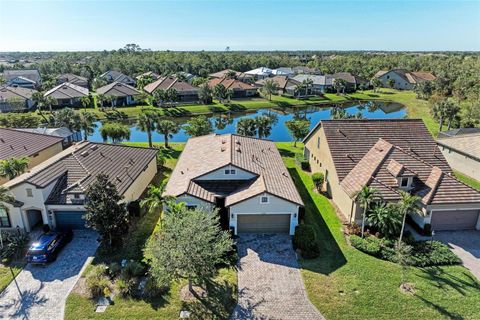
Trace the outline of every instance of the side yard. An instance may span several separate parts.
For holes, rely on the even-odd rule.
[[[13,266],[7,266],[0,264],[0,293],[6,288],[13,279],[22,269],[21,267]]]

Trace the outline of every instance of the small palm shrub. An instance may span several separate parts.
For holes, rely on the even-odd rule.
[[[129,261],[125,267],[121,270],[121,275],[122,279],[127,280],[129,280],[133,278],[142,276],[145,274],[146,270],[145,266],[141,263],[136,261]]]
[[[110,281],[107,277],[107,269],[105,265],[101,264],[100,265],[94,266],[86,276],[86,284],[91,294],[92,298],[102,297],[107,288],[109,290]]]
[[[319,250],[318,243],[316,237],[315,229],[310,225],[304,224],[300,224],[297,228],[295,232],[293,243],[296,248],[301,250],[301,254],[303,258],[310,259],[318,257],[320,252]]]
[[[320,192],[324,183],[324,174],[320,172],[315,172],[317,173],[312,174],[312,180],[314,184],[316,189]]]
[[[391,203],[387,204],[382,202],[373,207],[372,209],[367,212],[367,218],[369,225],[373,227],[377,230],[384,236],[388,238],[393,238],[399,235],[402,223],[402,215],[401,211],[396,204]]]

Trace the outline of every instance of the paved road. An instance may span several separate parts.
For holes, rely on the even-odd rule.
[[[36,266],[28,265],[20,272],[16,278],[0,295],[0,319],[7,319],[50,320],[63,319],[65,302],[68,295],[73,288],[78,279],[80,271],[89,257],[94,255],[98,245],[96,241],[98,235],[92,231],[75,231],[73,239],[62,251],[59,255],[56,261],[46,266]]]
[[[436,232],[435,239],[443,242],[450,246],[452,250],[462,261],[464,266],[470,270],[475,277],[480,280],[480,231],[470,230],[472,231],[440,231]]]
[[[231,317],[232,320],[243,319],[258,319],[319,320],[324,318],[310,302],[307,296],[300,272],[298,263],[288,235],[264,235],[246,234],[240,236],[238,243],[239,260],[238,265],[238,304]]]

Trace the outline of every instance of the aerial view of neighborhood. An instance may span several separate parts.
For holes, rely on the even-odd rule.
[[[448,319],[480,320],[480,1],[454,0],[437,1],[223,0],[186,1],[0,0],[0,319],[45,320],[121,319],[282,320],[425,320]]]

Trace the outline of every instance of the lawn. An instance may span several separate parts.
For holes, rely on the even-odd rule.
[[[6,288],[13,279],[22,269],[21,267],[13,266],[11,267],[0,264],[0,293]],[[12,274],[13,271],[13,276]]]
[[[236,271],[232,268],[221,268],[213,283],[209,283],[209,290],[211,294],[200,302],[183,303],[179,297],[179,291],[187,283],[183,281],[173,284],[167,294],[150,300],[126,299],[118,297],[114,299],[115,304],[109,307],[105,313],[95,313],[95,307],[94,303],[74,290],[68,297],[66,305],[65,318],[74,320],[85,319],[178,319],[180,310],[194,310],[200,319],[227,319],[236,303]],[[157,225],[159,217],[158,211],[144,215],[134,226],[126,238],[123,246],[120,250],[110,251],[99,250],[92,264],[103,262],[108,263],[114,261],[118,262],[122,259],[142,259],[142,250],[147,240]],[[161,148],[167,160],[165,174],[169,175],[179,156],[184,144],[171,143],[172,148],[168,150]],[[147,146],[147,143],[138,143],[133,145]],[[87,268],[84,276],[92,269]]]
[[[465,184],[479,191],[480,191],[480,181],[477,180],[461,173],[461,172],[454,170],[454,174],[456,178]]]
[[[311,301],[327,319],[440,319],[444,318],[467,319],[477,319],[480,314],[480,285],[466,268],[459,266],[434,267],[426,268],[410,268],[408,281],[414,284],[416,292],[413,296],[400,293],[401,269],[398,265],[369,256],[355,249],[348,244],[342,232],[342,226],[329,200],[325,197],[313,191],[313,185],[309,174],[295,166],[293,155],[302,151],[301,147],[293,148],[290,143],[277,143],[305,204],[306,212],[306,223],[312,224],[316,229],[319,240],[321,255],[317,259],[301,261],[303,278]]]

